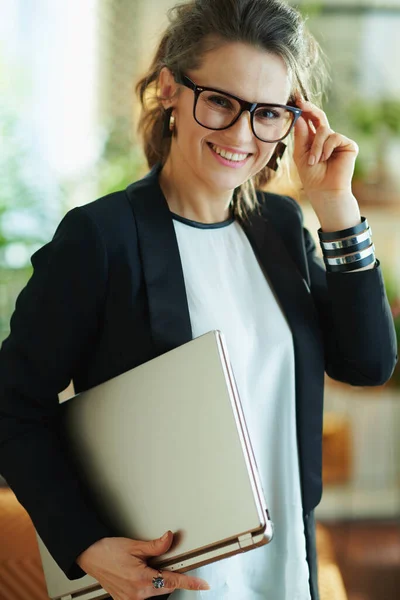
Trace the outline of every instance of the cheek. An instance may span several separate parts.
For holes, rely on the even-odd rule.
[[[191,110],[180,113],[180,118],[178,123],[177,121],[178,141],[180,146],[193,151],[198,147],[199,143],[205,142],[205,139],[207,135],[207,130],[200,126],[195,120]]]
[[[276,145],[265,144],[261,143],[258,147],[258,155],[255,162],[257,170],[264,168],[274,153]]]

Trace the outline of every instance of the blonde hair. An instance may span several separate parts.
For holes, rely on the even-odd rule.
[[[320,103],[324,82],[326,78],[326,69],[318,43],[305,27],[305,21],[297,10],[289,6],[282,0],[193,0],[178,4],[168,11],[169,24],[163,35],[149,69],[135,86],[142,107],[137,130],[143,139],[144,152],[150,168],[157,162],[165,163],[170,150],[171,138],[163,138],[165,111],[160,100],[158,82],[161,69],[166,66],[173,72],[186,72],[200,67],[202,57],[205,53],[226,43],[235,42],[245,43],[281,57],[285,62],[292,76],[293,84],[291,101],[299,91],[303,97],[316,103]],[[235,189],[232,200],[233,214],[242,218],[258,208],[256,189],[266,184],[273,172],[266,165],[259,173]]]

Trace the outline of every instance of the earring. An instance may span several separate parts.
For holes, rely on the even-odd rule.
[[[172,137],[174,129],[175,129],[175,116],[172,115],[173,108],[172,107],[164,111],[166,112],[165,113],[162,134],[163,138],[168,138]]]
[[[272,170],[276,172],[279,168],[280,162],[286,149],[286,145],[282,142],[278,142],[274,152],[266,166],[270,168]]]

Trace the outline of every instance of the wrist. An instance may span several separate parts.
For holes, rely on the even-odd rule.
[[[333,232],[353,227],[361,222],[361,216],[359,207],[356,199],[352,193],[342,193],[338,194],[326,192],[320,192],[322,193],[309,195],[309,199],[318,218],[322,231],[327,232]]]
[[[101,538],[89,546],[83,551],[79,554],[75,560],[75,561],[81,569],[85,571],[87,570],[88,562],[89,557],[91,556],[94,550],[98,548],[100,544],[105,538]]]

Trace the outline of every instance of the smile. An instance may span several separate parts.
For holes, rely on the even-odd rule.
[[[207,144],[213,152],[220,160],[224,164],[239,166],[241,166],[251,154],[237,153],[233,153],[222,148],[214,144],[207,142]]]
[[[238,154],[236,153],[234,154],[223,149],[215,145],[212,145],[212,149],[217,153],[223,157],[227,159],[232,161],[239,162],[244,160],[247,158],[248,154]]]

